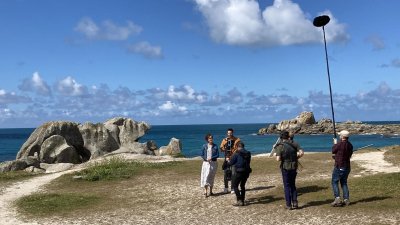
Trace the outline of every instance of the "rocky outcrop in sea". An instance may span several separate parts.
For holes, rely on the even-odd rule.
[[[151,126],[145,122],[138,122],[128,118],[119,117],[108,120],[103,123],[98,123],[94,124],[89,122],[82,124],[64,121],[56,121],[48,122],[35,129],[28,139],[22,146],[16,156],[16,160],[5,162],[0,165],[0,172],[4,172],[16,170],[25,170],[35,172],[43,170],[49,167],[49,164],[69,164],[78,164],[110,154],[125,153],[143,154],[160,156],[165,155],[180,155],[182,147],[180,140],[175,138],[171,139],[169,145],[158,148],[154,141],[148,141],[140,144],[139,139],[149,131]]]
[[[333,134],[333,123],[331,119],[327,119],[325,118],[318,121],[315,120],[313,112],[302,112],[301,114],[294,118],[290,120],[284,120],[277,124],[271,124],[267,127],[259,129],[258,133],[259,135],[268,134],[277,134],[283,130],[287,130],[295,134]],[[400,124],[390,124],[380,125],[364,123],[359,121],[347,121],[345,122],[335,123],[336,132],[343,130],[348,130],[352,134],[370,134],[393,135],[400,135]]]

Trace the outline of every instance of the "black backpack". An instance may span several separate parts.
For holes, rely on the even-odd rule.
[[[236,168],[237,172],[244,172],[251,173],[252,171],[251,166],[250,168],[251,154],[249,151],[245,150],[240,150],[239,155],[239,156],[243,158],[244,165],[243,168]]]

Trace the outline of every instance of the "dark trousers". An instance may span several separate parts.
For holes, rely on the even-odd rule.
[[[249,174],[245,172],[235,172],[232,178],[232,186],[236,195],[237,201],[239,201],[239,200],[244,202],[246,189],[245,191],[245,185],[249,176]],[[239,188],[239,184],[240,186],[240,191]]]
[[[284,188],[286,204],[288,207],[292,206],[292,203],[297,203],[297,191],[295,183],[297,174],[297,171],[295,170],[288,170],[282,169],[282,175]]]
[[[227,188],[228,188],[229,184],[228,186],[228,182],[232,180],[233,179],[234,169],[235,167],[233,166],[232,166],[228,167],[228,168],[224,170],[224,187]],[[228,169],[229,171],[230,169],[231,173],[230,178],[227,174]],[[233,190],[233,185],[231,182],[231,187]]]

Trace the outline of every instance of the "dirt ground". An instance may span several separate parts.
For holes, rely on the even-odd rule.
[[[33,220],[19,215],[11,203],[21,197],[40,190],[43,186],[60,176],[71,171],[66,171],[59,173],[48,174],[12,184],[4,188],[0,194],[0,220],[2,225],[15,224],[327,224],[400,224],[400,212],[395,214],[382,212],[373,214],[347,208],[337,208],[337,211],[328,213],[324,210],[332,200],[316,201],[309,203],[299,202],[300,210],[285,211],[282,204],[269,204],[278,201],[283,202],[283,197],[268,194],[268,190],[272,190],[281,184],[281,177],[277,175],[268,176],[262,175],[252,175],[246,185],[247,193],[246,197],[247,203],[245,207],[237,207],[231,206],[235,199],[234,194],[222,194],[222,188],[214,190],[215,195],[205,199],[199,186],[199,177],[196,177],[174,181],[155,176],[146,182],[146,186],[141,186],[139,191],[132,187],[128,187],[132,196],[127,196],[127,198],[133,199],[135,207],[128,209],[123,207],[119,210],[99,212],[90,214],[80,213],[73,217],[53,217]],[[374,151],[376,152],[357,153],[353,156],[352,161],[362,166],[364,170],[352,176],[361,176],[381,172],[385,173],[400,172],[400,168],[385,161],[383,155],[385,151]],[[215,187],[223,187],[221,176],[215,179]],[[303,177],[300,173],[299,180],[318,179],[314,177]],[[157,158],[156,161],[164,161],[173,160],[172,158]],[[330,174],[320,174],[321,177],[329,178]],[[161,180],[162,186],[154,185]],[[147,157],[141,160],[153,160]]]

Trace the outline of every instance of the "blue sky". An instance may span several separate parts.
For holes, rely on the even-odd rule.
[[[253,123],[279,122],[284,119],[291,119],[303,111],[313,111],[316,119],[331,118],[328,82],[323,44],[322,29],[312,26],[313,17],[324,14],[329,15],[332,21],[325,26],[336,120],[400,120],[400,32],[398,28],[400,1],[354,0],[350,1],[268,0],[117,0],[113,1],[75,0],[6,0],[0,2],[0,127],[36,127],[47,121],[58,120],[101,122],[113,117],[122,116],[154,124]]]

